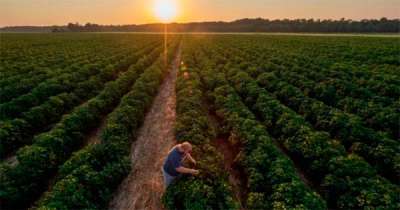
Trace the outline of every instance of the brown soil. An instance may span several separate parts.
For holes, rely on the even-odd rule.
[[[224,169],[228,172],[229,176],[229,182],[232,188],[236,201],[238,201],[241,210],[246,209],[244,204],[247,198],[247,177],[242,167],[238,164],[237,160],[239,155],[242,150],[240,143],[240,140],[236,138],[234,134],[221,134],[211,143],[224,158]],[[209,110],[208,117],[211,124],[215,127],[220,127],[221,125],[222,119],[219,118],[213,110]]]
[[[162,194],[164,193],[163,180],[161,169],[163,161],[169,150],[175,145],[174,125],[176,117],[176,98],[175,87],[177,71],[180,60],[180,51],[179,51],[172,68],[161,86],[158,94],[155,98],[151,107],[145,118],[143,126],[139,130],[137,140],[132,144],[131,151],[131,155],[132,169],[129,175],[121,184],[109,205],[109,209],[131,210],[132,209],[159,210],[163,209],[161,201]]]
[[[236,160],[241,150],[239,146],[232,143],[233,137],[231,136],[221,136],[214,140],[213,144],[217,149],[224,157],[224,165],[225,169],[229,174],[229,182],[231,185],[236,199],[240,205],[240,209],[245,209],[243,204],[246,198],[246,176],[243,170],[238,165]]]
[[[83,142],[83,147],[87,146],[88,145],[97,144],[101,143],[101,138],[100,140],[101,135],[101,131],[105,128],[107,120],[107,117],[105,116],[103,117],[102,117],[100,125],[94,129],[88,134],[84,143]]]

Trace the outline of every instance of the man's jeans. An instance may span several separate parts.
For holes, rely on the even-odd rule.
[[[162,170],[164,179],[164,188],[167,189],[167,187],[177,178],[174,176],[172,176],[165,171],[163,167],[162,166]]]

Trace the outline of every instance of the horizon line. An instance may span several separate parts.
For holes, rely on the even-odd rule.
[[[84,25],[88,23],[92,24],[96,24],[102,26],[127,26],[134,25],[138,26],[143,25],[168,24],[185,24],[202,23],[219,22],[223,22],[227,23],[234,22],[240,20],[244,20],[248,19],[252,20],[259,19],[272,21],[283,20],[291,20],[289,21],[298,20],[322,20],[320,21],[329,20],[335,21],[344,20],[348,20],[358,22],[365,20],[380,20],[386,18],[384,19],[391,20],[400,20],[400,17],[392,18],[383,17],[377,18],[366,18],[356,19],[346,18],[344,17],[336,19],[330,18],[277,18],[273,19],[260,17],[243,17],[245,18],[241,18],[229,20],[215,20],[193,21],[184,21],[180,22],[178,21],[174,21],[166,23],[159,22],[137,23],[114,24],[101,24],[93,22],[68,22],[62,25],[55,24],[51,25],[40,24],[36,25],[0,25],[0,28],[15,27],[55,27],[66,26],[70,23]]]

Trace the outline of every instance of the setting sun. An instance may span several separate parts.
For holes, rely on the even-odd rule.
[[[177,2],[174,0],[156,0],[155,3],[154,7],[154,11],[156,15],[161,21],[166,22],[172,21],[177,15]]]

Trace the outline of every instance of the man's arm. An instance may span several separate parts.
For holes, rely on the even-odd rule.
[[[192,163],[196,164],[196,162],[193,157],[192,157],[190,153],[187,153],[185,157],[187,157]]]
[[[196,175],[200,172],[197,170],[188,168],[181,166],[175,169],[175,170],[180,173],[187,174],[191,174]]]

